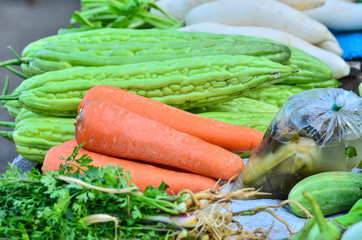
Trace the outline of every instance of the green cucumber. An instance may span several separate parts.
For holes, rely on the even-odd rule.
[[[289,194],[288,199],[293,200],[299,203],[308,210],[311,211],[312,209],[308,201],[303,197],[302,193],[306,191],[310,192],[316,200],[322,211],[324,216],[327,216],[343,212],[349,210],[362,196],[362,174],[358,173],[341,171],[333,171],[316,174],[308,177],[297,183],[292,189]],[[297,216],[302,217],[306,217],[305,213],[296,204],[290,203],[290,210]]]

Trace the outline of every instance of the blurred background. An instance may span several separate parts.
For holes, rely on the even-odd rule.
[[[0,61],[14,59],[14,55],[9,51],[8,46],[10,46],[20,55],[23,48],[30,43],[41,38],[56,34],[58,29],[68,26],[72,13],[76,10],[80,10],[80,0],[75,0],[0,0]],[[0,172],[5,172],[8,162],[12,162],[14,158],[18,155],[15,150],[14,143],[0,137]],[[0,68],[0,90],[2,91],[5,81],[6,76],[9,76],[10,82],[9,93],[23,80],[4,68]],[[4,108],[0,108],[0,121],[13,121],[13,119]],[[8,128],[0,127],[0,131],[11,130]]]

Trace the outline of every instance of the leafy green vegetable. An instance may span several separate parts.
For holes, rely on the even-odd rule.
[[[150,216],[178,214],[182,212],[179,203],[185,199],[177,199],[173,196],[169,196],[163,191],[168,187],[163,182],[159,188],[148,187],[143,194],[137,191],[137,187],[129,183],[130,176],[120,167],[113,166],[101,167],[93,167],[89,165],[92,161],[90,157],[86,155],[76,158],[80,145],[73,152],[65,161],[60,170],[43,174],[36,168],[22,176],[19,170],[10,166],[5,174],[0,175],[0,238],[17,239],[113,239],[116,233],[121,239],[165,239],[166,234],[171,235],[181,230],[171,224],[155,223],[150,224],[145,218]],[[79,163],[79,168],[73,163],[75,162]],[[115,234],[115,222],[118,227]]]
[[[91,29],[104,28],[138,28],[143,29],[147,28],[170,29],[174,29],[182,26],[182,23],[165,12],[155,4],[154,5],[155,0],[81,0],[81,10],[73,13],[71,20],[71,25],[66,29],[61,29],[58,33],[62,33],[78,31],[83,31]],[[161,17],[153,14],[149,11],[151,8],[155,9],[163,13],[168,18]]]
[[[356,157],[357,155],[357,151],[355,147],[350,146],[346,148],[345,149],[345,155],[350,158]]]
[[[333,240],[337,240],[341,238],[342,234],[345,230],[343,226],[324,218],[324,216],[318,204],[310,192],[306,191],[302,194],[309,202],[311,206],[313,211],[313,215],[304,226],[301,231],[296,234],[291,240],[311,240],[318,239]]]
[[[339,223],[345,226],[351,226],[356,223],[362,221],[362,199],[361,199],[356,202],[347,214],[341,216],[334,219],[332,220]]]

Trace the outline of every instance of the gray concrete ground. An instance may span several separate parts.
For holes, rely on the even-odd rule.
[[[63,1],[54,0],[0,0],[0,61],[2,61],[15,58],[7,47],[10,46],[20,54],[22,50],[27,44],[44,37],[56,34],[58,29],[65,27],[69,24],[70,17],[74,11],[80,8],[80,0],[61,0]],[[15,150],[15,144],[1,137],[0,138],[0,172],[4,172],[8,163],[12,161],[18,155]],[[4,68],[0,68],[0,90],[1,92],[7,75],[11,78],[9,90],[12,91],[23,79],[11,73]],[[14,121],[5,109],[0,108],[0,121]],[[11,130],[8,128],[0,127],[0,131]]]

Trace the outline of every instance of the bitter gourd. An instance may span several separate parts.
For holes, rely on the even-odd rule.
[[[220,121],[232,124],[250,127],[261,131],[265,133],[268,127],[279,109],[278,107],[253,99],[248,98],[244,97],[239,97],[229,101],[228,101],[217,104],[187,110],[198,115]]]
[[[30,161],[39,163],[43,162],[46,152],[52,147],[60,144],[70,139],[74,139],[75,129],[72,118],[40,117],[28,117],[16,123],[0,123],[0,126],[14,127],[14,131],[0,131],[0,135],[14,142],[16,150],[21,156]]]
[[[17,118],[16,117],[19,113],[22,108],[22,107],[21,103],[17,100],[6,100],[8,101],[3,101],[2,104],[3,106],[13,118]],[[12,94],[18,94],[14,92],[13,92]]]
[[[46,44],[30,59],[26,58],[22,58],[22,69],[27,76],[34,76],[45,72],[59,70],[77,66],[99,66],[116,65],[152,61],[160,61],[174,58],[200,56],[213,55],[246,55],[263,57],[276,62],[284,63],[290,58],[291,52],[287,46],[280,44],[258,41],[247,41],[239,42],[223,41],[201,42],[171,42],[149,43],[123,43],[119,44],[111,43],[92,43],[88,44],[59,41],[57,42],[50,42]]]
[[[248,91],[241,96],[257,100],[277,107],[281,107],[288,97],[290,96],[307,90],[312,88],[314,87],[303,85],[305,86],[297,85],[288,85],[283,83],[281,84],[277,84],[271,85],[264,87],[261,89],[256,89],[253,91]],[[331,88],[339,86],[337,85],[339,84],[334,85],[335,83],[332,79],[329,87]]]
[[[193,113],[216,112],[224,112],[253,113],[266,113],[275,114],[279,111],[279,107],[254,99],[246,97],[238,97],[229,101],[225,101],[221,103],[206,106],[187,110]],[[268,86],[264,88],[268,88],[270,86]]]
[[[195,32],[174,31],[153,29],[123,29],[106,28],[100,29],[51,36],[32,42],[23,49],[22,54],[22,58],[32,58],[47,42],[60,41],[78,43],[84,44],[105,43],[119,44],[122,43],[148,43],[171,42],[186,42],[190,41],[194,42],[199,41],[203,42],[214,41],[263,41],[277,43],[276,41],[240,35],[219,34]],[[289,47],[291,50],[291,57],[287,63],[296,73],[290,76],[286,81],[289,83],[314,83],[317,88],[318,83],[332,79],[332,70],[323,62],[317,58],[308,54],[305,52],[294,47]],[[26,65],[24,68],[26,72]]]
[[[185,109],[209,105],[235,98],[249,90],[282,81],[292,73],[289,67],[263,58],[243,55],[217,55],[215,56],[185,58],[115,66],[95,67],[76,67],[63,70],[48,72],[28,79],[20,84],[20,96],[2,96],[0,99],[11,99],[18,98],[25,108],[39,114],[66,117],[76,117],[78,105],[85,94],[92,87],[98,85],[108,85],[120,88],[164,103],[178,108]]]
[[[262,113],[254,112],[256,113],[249,112],[245,113],[235,112],[206,112],[202,113],[198,113],[197,115],[216,120],[224,122],[231,124],[245,126],[256,129],[265,133],[268,127],[273,119],[275,115],[276,114],[270,113]]]
[[[15,118],[15,122],[19,122],[26,118],[38,117],[42,117],[43,116],[32,112],[25,108],[22,108],[19,112]]]

